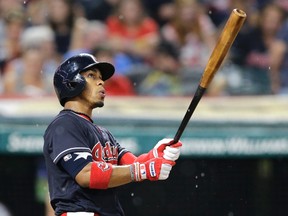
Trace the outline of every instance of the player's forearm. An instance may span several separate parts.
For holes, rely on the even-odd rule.
[[[109,188],[120,186],[131,182],[132,180],[131,181],[130,165],[125,165],[121,166],[112,166],[112,171],[111,175],[109,179],[106,177],[108,182],[107,183]],[[91,175],[92,163],[89,163],[82,169],[76,177],[76,180],[79,185],[83,187],[90,187],[91,189],[91,180],[95,183],[101,179],[102,181],[104,176],[102,176],[99,174],[92,174],[92,178]],[[97,188],[100,189],[102,188]]]
[[[126,165],[122,166],[113,166],[113,169],[108,186],[108,188],[111,188],[119,186],[124,185],[131,182],[132,181],[131,178],[130,165]]]

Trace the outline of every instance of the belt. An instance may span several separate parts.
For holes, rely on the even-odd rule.
[[[62,213],[61,216],[99,216],[101,215],[97,213],[85,212],[68,212],[66,213]]]

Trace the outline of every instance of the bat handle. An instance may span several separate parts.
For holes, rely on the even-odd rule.
[[[190,104],[182,121],[173,139],[173,142],[170,144],[174,144],[178,142],[182,135],[190,119],[198,104],[200,100],[205,92],[206,88],[204,88],[199,85],[198,86],[198,87],[193,98],[193,99]]]

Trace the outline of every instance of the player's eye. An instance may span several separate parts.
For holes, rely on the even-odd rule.
[[[90,71],[89,71],[85,74],[83,74],[86,78],[96,80],[100,79],[101,81],[102,79],[101,73],[96,70],[92,70]]]
[[[93,73],[88,73],[87,75],[87,79],[88,78],[96,79],[96,75]]]

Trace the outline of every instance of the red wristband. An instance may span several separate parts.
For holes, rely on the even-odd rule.
[[[107,189],[108,187],[108,186],[112,172],[112,164],[107,163],[103,162],[92,162],[90,174],[90,180],[89,187],[93,189]]]

